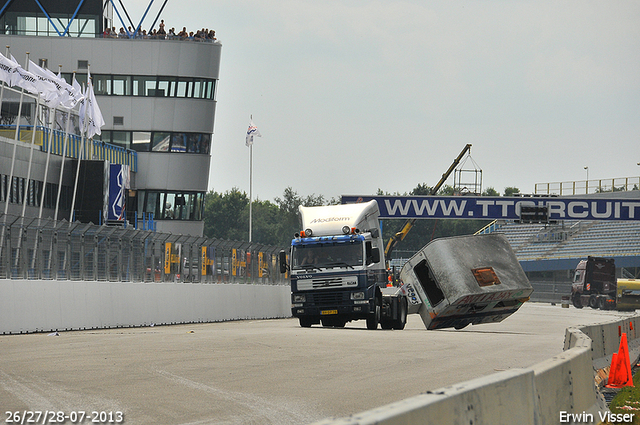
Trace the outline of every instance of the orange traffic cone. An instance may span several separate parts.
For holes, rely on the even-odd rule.
[[[607,387],[610,388],[621,388],[627,386],[634,387],[629,356],[627,338],[626,333],[622,333],[619,350],[618,353],[613,353],[612,360]]]

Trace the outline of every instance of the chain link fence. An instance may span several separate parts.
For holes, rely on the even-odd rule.
[[[283,247],[272,246],[246,242],[215,239],[185,235],[176,235],[129,228],[45,219],[29,218],[0,214],[0,279],[47,279],[85,281],[154,282],[246,283],[286,285],[288,276],[279,272],[278,253]]]

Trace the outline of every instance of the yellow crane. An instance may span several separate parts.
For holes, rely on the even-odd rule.
[[[385,249],[385,257],[386,261],[389,261],[389,255],[398,243],[404,239],[415,223],[416,219],[408,219],[401,230],[391,237]],[[472,144],[467,144],[460,153],[448,169],[442,176],[440,180],[431,190],[430,195],[435,195],[458,165],[466,153],[470,152]]]

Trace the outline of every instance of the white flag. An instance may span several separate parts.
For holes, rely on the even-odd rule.
[[[81,127],[84,128],[84,119],[86,108],[87,101],[85,97],[82,89],[80,85],[77,81],[75,77],[76,75],[74,71],[73,76],[72,87],[77,97],[80,99],[79,102],[80,105],[78,113]]]
[[[29,72],[33,73],[38,78],[42,84],[42,88],[46,91],[41,92],[41,98],[44,99],[46,105],[53,108],[68,100],[62,84],[55,75],[50,71],[42,68],[29,59]]]
[[[33,74],[25,70],[21,66],[11,54],[11,61],[17,64],[12,76],[12,86],[17,86],[32,94],[38,95],[41,90],[41,88],[39,84],[40,80]]]
[[[19,66],[19,64],[1,54],[0,55],[0,80],[6,83],[7,85],[12,86],[14,83],[14,75],[15,71]]]
[[[259,131],[251,119],[247,132],[246,139],[246,146],[251,146],[253,143],[253,138],[254,136],[261,137],[261,135]]]
[[[101,128],[105,123],[101,112],[96,100],[90,75],[88,71],[87,76],[88,83],[86,96],[87,100],[85,108],[85,117],[88,121],[87,130],[87,137],[92,138],[96,134],[101,135]]]

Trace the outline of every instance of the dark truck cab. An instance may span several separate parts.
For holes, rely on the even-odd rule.
[[[611,258],[592,257],[590,256],[585,260],[581,260],[576,267],[572,285],[572,293],[571,297],[573,305],[577,308],[588,306],[595,309],[616,309],[616,300],[617,282],[615,272],[615,260]]]

